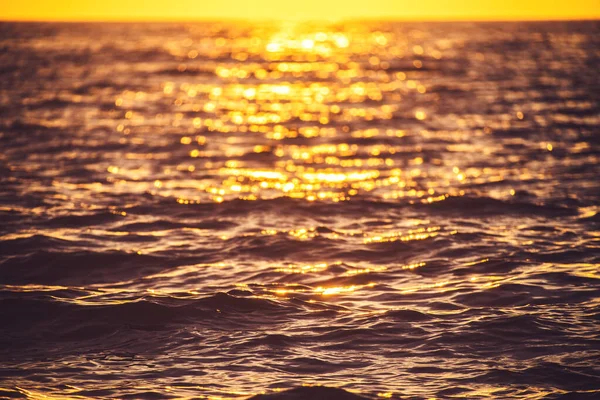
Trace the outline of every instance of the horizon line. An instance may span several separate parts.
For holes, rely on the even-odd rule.
[[[429,16],[391,17],[387,16],[377,17],[352,17],[336,19],[321,19],[313,18],[284,20],[272,18],[255,18],[209,17],[192,18],[188,17],[174,17],[170,18],[146,16],[142,17],[99,17],[49,18],[43,19],[23,17],[7,18],[0,17],[0,23],[177,23],[216,22],[275,23],[281,22],[310,23],[333,23],[356,22],[453,22],[569,22],[600,22],[600,16],[566,16],[562,17],[552,16],[453,16],[448,18],[441,16]]]
[[[578,16],[557,18],[553,16],[549,18],[543,17],[496,17],[492,18],[482,17],[455,17],[451,18],[429,17],[392,18],[388,17],[366,17],[347,18],[337,19],[294,19],[284,20],[272,18],[254,18],[250,19],[225,17],[203,18],[145,18],[75,18],[71,19],[55,18],[46,19],[26,18],[21,19],[15,18],[6,19],[0,18],[0,23],[187,23],[210,22],[233,22],[256,23],[286,23],[290,22],[299,23],[317,23],[332,24],[350,22],[449,22],[488,22],[492,23],[497,22],[600,22],[600,17],[582,17]]]

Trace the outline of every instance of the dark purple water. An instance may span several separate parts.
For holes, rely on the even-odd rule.
[[[600,166],[600,23],[433,23],[280,24],[0,24],[0,398],[243,398],[302,386],[325,385],[345,390],[306,388],[281,394],[282,398],[341,398],[352,393],[368,398],[406,398],[592,399],[600,397]]]

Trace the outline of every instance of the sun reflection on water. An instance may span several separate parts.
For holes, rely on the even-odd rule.
[[[180,204],[191,204],[209,199],[217,203],[237,199],[250,201],[284,196],[309,201],[346,201],[363,192],[387,200],[407,198],[429,203],[464,194],[459,184],[486,174],[473,168],[470,174],[452,172],[455,166],[446,166],[439,160],[419,156],[423,150],[411,139],[387,144],[385,138],[401,138],[409,134],[404,130],[391,128],[387,121],[402,119],[411,130],[410,135],[427,135],[425,126],[415,129],[426,120],[428,111],[422,105],[435,103],[436,96],[428,97],[427,87],[418,80],[418,72],[429,60],[440,61],[443,57],[443,46],[426,47],[408,42],[390,32],[370,31],[357,26],[315,26],[299,24],[284,24],[259,30],[251,30],[247,36],[191,40],[167,45],[170,53],[182,61],[177,70],[195,73],[161,83],[160,93],[125,90],[115,99],[115,106],[123,112],[123,120],[116,128],[126,142],[145,144],[142,128],[149,125],[174,127],[187,133],[177,139],[188,153],[175,168],[163,169],[162,177],[152,186],[145,183],[154,172],[112,165],[107,167],[114,183],[134,185],[161,196],[175,196]],[[193,192],[176,183],[182,179],[191,180],[199,176],[211,177],[195,183]],[[162,108],[168,105],[171,111],[145,116],[135,110]],[[415,65],[405,66],[402,59],[416,56]],[[361,144],[361,139],[379,138],[382,142]],[[143,159],[144,155],[127,154],[128,159]],[[302,144],[302,139],[311,139],[310,145]]]

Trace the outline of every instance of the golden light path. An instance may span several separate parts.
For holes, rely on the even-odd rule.
[[[443,61],[444,44],[429,46],[411,44],[389,32],[363,32],[358,24],[342,30],[291,23],[278,25],[244,37],[220,37],[164,44],[165,48],[180,61],[177,71],[212,76],[216,79],[183,79],[161,82],[161,92],[124,91],[114,99],[115,108],[122,110],[123,120],[116,127],[122,142],[139,145],[170,139],[145,133],[148,126],[174,128],[184,133],[176,139],[187,154],[176,168],[167,167],[157,176],[150,166],[140,168],[140,161],[170,156],[162,153],[126,153],[123,164],[107,166],[109,183],[152,193],[159,196],[176,197],[180,204],[192,204],[210,200],[218,203],[234,199],[251,200],[287,197],[309,201],[345,201],[361,193],[370,193],[384,200],[405,199],[426,204],[465,194],[463,184],[503,180],[503,172],[460,165],[446,165],[440,160],[424,160],[421,145],[415,144],[414,137],[431,135],[424,124],[417,132],[395,128],[392,120],[401,118],[409,128],[428,121],[429,108],[438,100],[419,79],[421,69]],[[488,154],[494,150],[493,143],[448,146],[450,151]],[[436,130],[437,137],[460,141],[463,130]],[[163,108],[167,105],[173,111],[149,116],[136,110]],[[487,138],[490,130],[477,130],[468,134]],[[218,179],[194,179],[202,171]],[[219,58],[224,54],[232,54],[229,62]],[[356,61],[357,56],[365,55],[365,62]],[[542,144],[544,151],[552,151],[548,144]],[[208,53],[202,51],[206,48],[215,49]]]

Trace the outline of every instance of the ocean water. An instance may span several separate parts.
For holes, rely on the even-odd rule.
[[[262,24],[201,22],[185,24],[81,24],[1,23],[0,33],[0,398],[181,398],[242,399],[261,394],[277,394],[282,398],[395,398],[600,399],[600,164],[600,23],[414,23]]]

